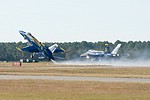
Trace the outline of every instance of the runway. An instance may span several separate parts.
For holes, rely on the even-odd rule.
[[[89,77],[73,76],[27,76],[11,75],[0,75],[0,80],[13,80],[26,79],[41,80],[63,80],[67,81],[65,80],[72,81],[93,81],[108,82],[135,82],[146,83],[150,83],[150,79],[134,78],[116,78],[100,77]]]

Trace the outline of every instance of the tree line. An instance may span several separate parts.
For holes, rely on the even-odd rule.
[[[117,40],[115,43],[112,43],[107,41],[89,42],[85,41],[79,42],[71,42],[57,43],[56,44],[60,45],[58,46],[62,48],[66,51],[64,53],[54,54],[56,56],[60,56],[65,58],[69,60],[75,59],[79,59],[81,54],[91,49],[96,50],[104,50],[106,42],[109,45],[111,52],[115,47],[117,44],[121,43],[122,45],[118,52],[121,56],[122,57],[126,57],[130,59],[138,58],[141,57],[146,59],[150,59],[150,41],[142,41],[144,42],[138,41],[131,41],[125,42]],[[28,43],[24,43],[20,42],[16,43],[17,42],[1,42],[0,45],[0,61],[17,61],[21,59],[26,59],[30,57],[30,53],[26,52],[22,52],[16,49],[16,47],[22,48],[23,47],[27,46]],[[55,43],[51,43],[45,42],[44,44],[48,46],[55,44]]]

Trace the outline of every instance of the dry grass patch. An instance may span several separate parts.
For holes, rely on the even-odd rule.
[[[2,65],[0,62],[0,74],[2,75],[6,74],[21,75],[42,75],[59,76],[86,76],[103,77],[118,77],[135,78],[150,78],[150,67],[116,67],[116,68],[111,66],[93,65],[66,65],[54,64],[48,63],[44,62],[46,63],[23,63],[23,66],[19,67],[11,67],[9,62],[8,64],[9,66],[4,66],[4,62]]]
[[[111,100],[137,100],[149,100],[150,98],[150,84],[146,83],[110,83],[98,82],[78,81],[60,81],[42,80],[0,80],[0,100]]]

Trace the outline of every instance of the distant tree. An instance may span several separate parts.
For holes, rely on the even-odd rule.
[[[72,59],[76,59],[80,58],[80,55],[85,52],[91,49],[98,50],[104,50],[106,42],[107,43],[108,43],[111,50],[112,51],[118,43],[122,44],[122,45],[118,52],[122,55],[130,54],[130,58],[138,58],[139,56],[143,56],[145,58],[149,58],[150,60],[150,52],[149,54],[150,48],[150,41],[143,41],[145,42],[137,41],[133,41],[125,42],[118,40],[114,43],[114,44],[110,42],[106,41],[102,42],[103,41],[93,42],[89,42],[85,41],[79,42],[71,42],[57,43],[58,45],[64,49],[66,50],[64,51],[66,52],[62,53],[55,54],[53,55],[60,56],[64,57],[70,60]],[[27,43],[17,42],[19,43],[11,42],[5,42],[7,43],[1,42],[0,45],[0,53],[1,51],[0,57],[0,61],[16,61],[20,59],[26,59],[30,57],[30,53],[26,52],[21,52],[15,48],[17,47],[21,48],[27,46]],[[56,43],[49,42],[51,43],[45,42],[44,44],[48,46],[55,44]]]

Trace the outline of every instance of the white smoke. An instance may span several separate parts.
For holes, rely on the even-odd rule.
[[[122,59],[114,60],[107,60],[93,61],[88,60],[88,61],[73,60],[60,62],[58,64],[74,65],[83,65],[84,66],[89,65],[93,66],[91,65],[98,65],[99,67],[107,65],[107,66],[112,67],[150,67],[150,59],[146,59],[140,58],[134,59],[120,58]]]
[[[105,59],[100,59],[96,61],[93,61],[89,59],[88,60],[84,59],[86,60],[82,60],[79,58],[74,59],[76,60],[69,60],[61,62],[58,63],[60,64],[75,65],[84,65],[82,66],[86,65],[84,66],[89,65],[99,65],[101,68],[101,65],[107,65],[111,67],[150,67],[150,55],[149,50],[143,50],[145,51],[140,52],[142,51],[138,51],[131,53],[133,54],[128,55],[127,53],[128,56],[121,56],[121,58],[119,59],[114,60],[112,59],[107,58],[104,60]],[[133,59],[132,56],[132,55],[134,55]]]

